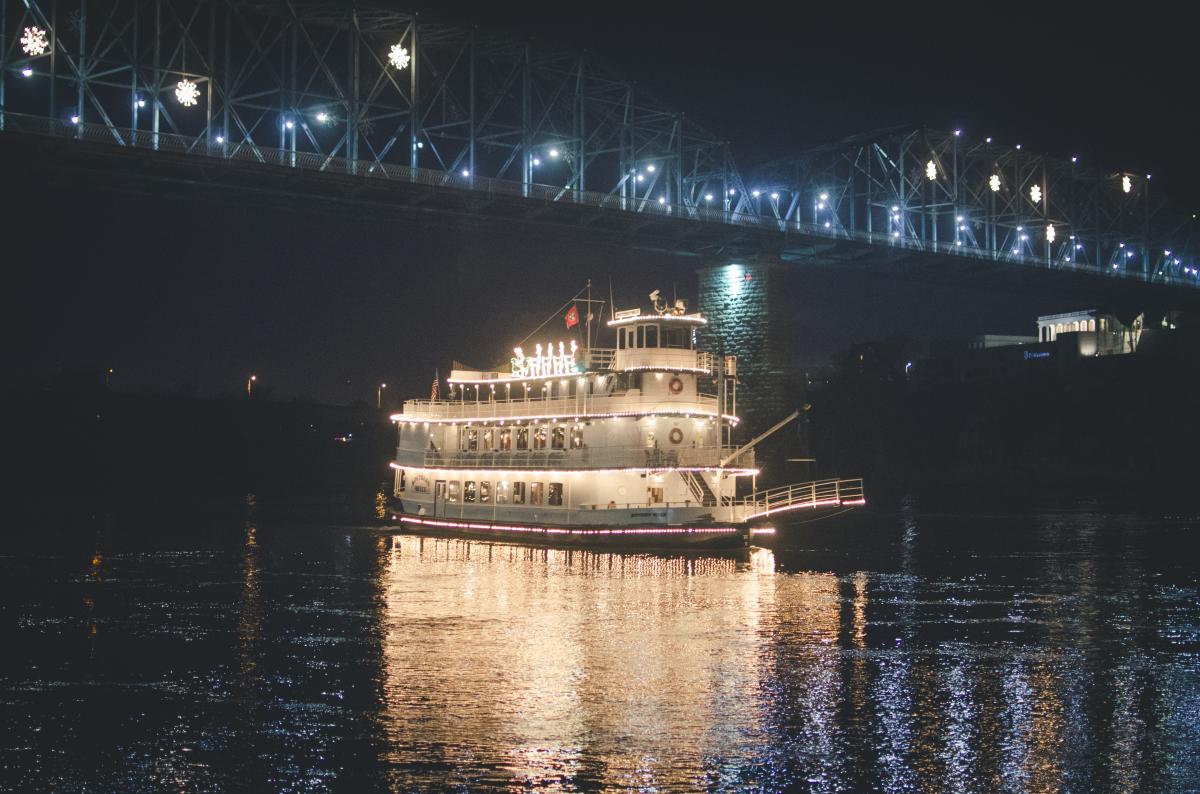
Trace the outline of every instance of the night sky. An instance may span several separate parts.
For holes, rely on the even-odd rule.
[[[620,304],[639,300],[656,287],[693,298],[695,260],[541,239],[529,232],[484,236],[327,214],[316,200],[307,212],[246,210],[237,205],[117,194],[80,184],[40,189],[7,185],[2,227],[6,278],[3,330],[11,352],[2,376],[9,385],[36,385],[55,375],[115,369],[114,388],[234,393],[252,371],[277,398],[306,396],[328,402],[374,401],[376,383],[387,380],[393,398],[427,394],[433,371],[454,359],[490,366],[591,277],[603,293],[611,277]],[[1195,68],[1184,22],[1171,16],[1010,6],[803,4],[751,12],[694,5],[508,5],[444,2],[414,4],[428,19],[475,23],[595,52],[644,87],[728,141],[743,172],[763,161],[864,130],[898,124],[925,124],[1061,156],[1077,155],[1102,170],[1145,172],[1181,207],[1200,207],[1199,111],[1194,98]],[[803,276],[811,304],[800,306],[803,359],[816,364],[853,341],[902,335],[947,336],[981,333],[1031,333],[1035,313],[1080,308],[1052,301],[818,273]]]

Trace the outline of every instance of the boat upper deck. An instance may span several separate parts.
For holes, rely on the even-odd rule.
[[[402,413],[392,415],[391,420],[399,422],[491,422],[650,416],[659,415],[717,419],[718,415],[718,401],[716,397],[696,393],[672,395],[667,389],[665,394],[644,394],[640,389],[630,389],[620,393],[602,394],[575,393],[562,396],[509,396],[513,389],[504,389],[499,395],[489,388],[476,388],[476,399],[405,400]],[[736,417],[724,415],[725,421],[736,422]],[[541,385],[528,391],[541,392]]]

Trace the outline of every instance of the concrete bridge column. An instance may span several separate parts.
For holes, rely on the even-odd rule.
[[[724,260],[698,270],[698,308],[709,321],[703,332],[702,347],[719,354],[723,342],[725,354],[738,356],[737,411],[743,421],[734,438],[747,439],[768,427],[803,402],[803,375],[796,366],[790,331],[790,318],[796,307],[790,305],[789,279],[784,267],[774,260],[757,258]]]

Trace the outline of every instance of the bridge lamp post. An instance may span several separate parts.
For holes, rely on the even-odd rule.
[[[387,388],[387,383],[381,383],[377,388],[377,410],[381,409],[382,401],[382,391]]]
[[[247,394],[248,398],[252,396],[252,392],[253,386],[257,379],[257,375],[253,374],[248,377],[246,386]]]

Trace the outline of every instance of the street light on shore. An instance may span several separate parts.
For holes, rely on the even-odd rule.
[[[247,392],[248,397],[252,397],[252,392],[253,384],[257,381],[257,377],[254,373],[248,377],[246,386]]]
[[[387,383],[381,383],[377,388],[377,409],[381,409],[382,391],[387,388]]]

